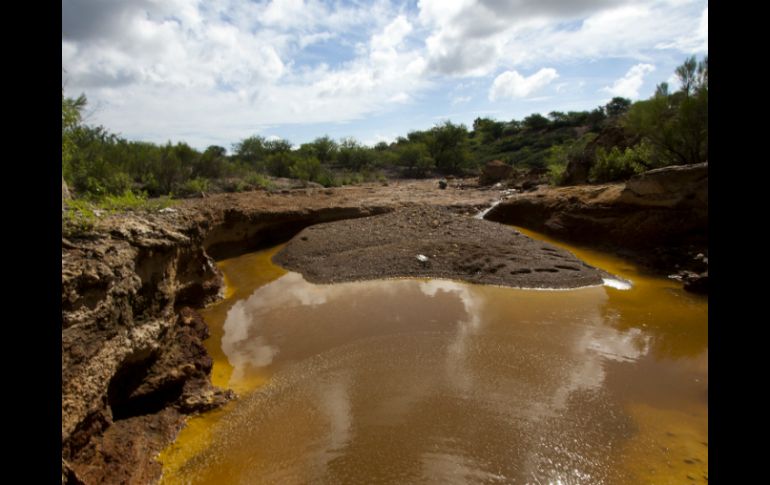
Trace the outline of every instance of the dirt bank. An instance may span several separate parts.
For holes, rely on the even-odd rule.
[[[654,271],[663,274],[681,273],[685,279],[697,276],[700,282],[700,292],[707,292],[703,279],[707,281],[708,233],[708,164],[668,167],[647,172],[634,177],[625,184],[587,185],[556,188],[543,186],[536,191],[514,195],[488,212],[485,219],[526,227],[543,232],[565,240],[594,246],[627,256]]]
[[[530,288],[572,288],[602,283],[602,274],[566,251],[532,239],[506,226],[477,219],[442,208],[419,207],[397,210],[386,215],[317,225],[305,229],[290,241],[274,258],[275,262],[288,269],[299,272],[310,282],[323,283],[397,277],[430,277],[463,280],[468,282]]]

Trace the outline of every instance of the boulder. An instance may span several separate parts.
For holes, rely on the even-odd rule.
[[[479,183],[482,185],[490,185],[506,179],[510,177],[512,172],[512,167],[500,160],[492,160],[486,164],[482,170]]]

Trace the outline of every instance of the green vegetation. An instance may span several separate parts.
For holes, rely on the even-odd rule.
[[[149,199],[146,193],[135,193],[127,189],[122,195],[107,195],[98,199],[90,199],[84,198],[67,201],[66,208],[62,215],[62,231],[65,236],[86,233],[93,229],[99,218],[115,213],[129,211],[147,211],[154,212],[172,206],[175,202],[168,197],[162,197]]]
[[[586,168],[587,181],[598,183],[625,179],[644,170],[674,164],[695,163],[708,160],[708,58],[698,62],[692,56],[675,70],[682,88],[672,94],[665,83],[659,85],[653,98],[633,103],[627,99],[618,97],[591,111],[550,112],[545,116],[536,112],[520,120],[501,121],[488,118],[476,118],[470,131],[465,125],[445,121],[427,130],[413,131],[389,144],[382,142],[371,148],[350,137],[336,141],[325,135],[295,148],[288,140],[271,140],[255,135],[234,143],[231,154],[222,146],[210,146],[201,152],[182,142],[159,144],[126,140],[103,127],[83,125],[81,114],[86,104],[86,97],[68,98],[62,92],[62,176],[79,201],[67,205],[81,215],[70,216],[86,226],[91,219],[83,201],[109,208],[133,209],[147,206],[149,198],[198,196],[210,192],[233,192],[276,188],[275,177],[286,177],[329,187],[368,181],[383,181],[388,178],[478,174],[485,163],[497,159],[514,166],[516,173],[545,173],[553,184],[563,183],[571,165],[580,164]]]

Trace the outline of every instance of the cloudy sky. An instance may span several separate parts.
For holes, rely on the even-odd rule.
[[[414,129],[427,129],[447,119],[471,125],[477,116],[501,120],[520,119],[532,113],[592,109],[617,95],[635,99],[650,97],[658,83],[673,80],[673,71],[689,54],[701,57],[708,52],[708,3],[702,0],[374,0],[62,0],[62,82],[68,97],[84,93],[89,101],[87,123],[100,124],[129,139],[159,142],[183,140],[200,149],[214,144],[228,147],[251,134],[285,138],[298,145],[325,134],[335,138],[352,136],[367,144],[392,140]]]

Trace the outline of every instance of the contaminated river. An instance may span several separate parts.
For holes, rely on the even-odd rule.
[[[562,246],[587,262],[633,282],[627,290],[604,286],[561,291],[525,290],[425,279],[385,280],[327,285],[310,285],[298,274],[284,271],[269,261],[279,247],[219,262],[227,283],[227,298],[203,312],[213,334],[206,344],[214,361],[213,384],[234,389],[240,397],[222,409],[191,419],[176,441],[159,458],[165,467],[161,483],[227,484],[374,483],[669,484],[708,482],[708,298],[685,293],[677,282],[642,274],[634,265],[612,256],[561,243],[524,229],[525,234]]]

